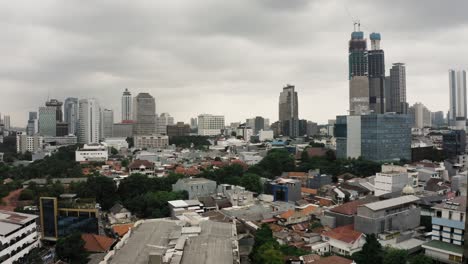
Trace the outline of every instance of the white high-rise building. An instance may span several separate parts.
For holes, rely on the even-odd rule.
[[[128,90],[127,87],[124,92],[123,92],[121,105],[122,117],[122,121],[128,120],[132,120],[132,102],[133,102],[131,94]]]
[[[47,106],[45,107],[39,107],[39,134],[43,136],[56,136],[56,107],[53,107]]]
[[[198,135],[205,136],[219,135],[221,134],[221,130],[225,128],[225,121],[224,116],[218,115],[202,114],[198,116]]]
[[[159,116],[156,115],[156,134],[162,134],[166,135],[167,133],[167,126],[170,125],[174,125],[174,118],[168,113],[163,113]]]
[[[64,107],[64,116],[65,121],[68,125],[68,133],[71,134],[76,135],[78,131],[78,118],[79,114],[78,107],[78,99],[76,98],[68,98],[65,100]]]
[[[83,144],[98,143],[100,138],[101,133],[100,131],[101,127],[100,123],[101,119],[100,108],[99,103],[97,99],[92,98],[90,99],[83,99],[79,100],[79,123],[78,142]]]
[[[114,118],[114,114],[113,110],[107,109],[103,109],[105,110],[102,110],[101,128],[102,134],[102,138],[109,138],[113,137],[113,130]]]
[[[4,126],[5,130],[9,131],[11,127],[10,122],[10,117],[9,115],[5,115],[4,118]]]
[[[467,108],[467,96],[466,70],[449,70],[449,78],[450,98],[449,123],[451,126],[455,126],[459,129],[466,130]]]
[[[419,128],[421,129],[425,127],[431,127],[432,125],[431,113],[430,110],[421,103],[416,103],[409,109],[409,113],[412,115],[413,121],[413,127],[415,128]]]

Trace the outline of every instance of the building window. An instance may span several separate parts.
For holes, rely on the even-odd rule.
[[[460,221],[464,221],[464,213],[460,213]]]
[[[452,220],[452,218],[453,212],[451,211],[449,211],[449,215],[448,219],[451,220]]]
[[[442,216],[442,212],[440,211],[436,211],[436,217],[441,218]]]

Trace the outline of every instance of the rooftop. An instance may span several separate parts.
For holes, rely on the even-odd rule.
[[[0,235],[6,235],[20,228],[25,224],[37,218],[39,216],[26,214],[2,210],[0,210]]]
[[[449,200],[448,200],[443,203],[435,205],[434,208],[441,209],[445,209],[455,211],[465,212],[466,210],[466,196],[459,196]]]
[[[336,240],[339,240],[346,243],[353,243],[362,236],[362,232],[355,231],[353,225],[346,225],[348,226],[343,226],[335,228],[329,231],[324,232],[322,235]]]
[[[357,214],[357,208],[358,206],[374,202],[375,201],[379,199],[372,197],[374,196],[370,196],[363,199],[356,200],[342,204],[329,210],[333,212],[346,215],[353,215]]]
[[[459,246],[452,244],[436,240],[433,240],[421,246],[424,248],[429,248],[441,250],[451,252],[461,256],[462,254],[463,256],[463,246]]]
[[[84,247],[86,251],[91,252],[106,252],[109,250],[116,240],[108,237],[99,235],[91,234],[82,234],[81,237],[82,239],[85,243]]]
[[[419,198],[413,195],[408,195],[406,196],[402,196],[395,198],[376,202],[363,205],[361,206],[365,206],[374,211],[382,210],[385,209],[410,203],[413,203],[419,200]]]

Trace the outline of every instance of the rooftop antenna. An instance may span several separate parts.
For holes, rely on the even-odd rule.
[[[356,31],[356,25],[357,27],[357,31],[360,31],[360,20],[354,20],[353,23],[354,27],[354,31]]]

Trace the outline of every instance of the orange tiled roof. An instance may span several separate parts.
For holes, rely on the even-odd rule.
[[[348,226],[343,226],[335,228],[329,231],[324,232],[322,235],[331,238],[342,241],[346,243],[353,243],[362,236],[362,233],[354,230],[353,225],[346,225]]]
[[[285,212],[279,215],[279,217],[283,219],[287,219],[294,215],[296,212],[296,214],[307,215],[311,214],[317,207],[318,206],[310,205],[305,208],[301,210],[295,211],[297,210],[292,209]]]
[[[328,256],[330,257],[325,257],[320,259],[313,262],[311,263],[316,264],[351,264],[352,262],[352,260],[348,259],[338,256]]]
[[[133,227],[134,224],[132,223],[130,224],[126,224],[116,225],[112,227],[113,232],[117,234],[117,235],[121,237],[125,235],[129,230],[129,229]]]
[[[317,189],[306,188],[302,187],[301,190],[302,193],[308,193],[306,194],[316,195],[317,193]]]
[[[303,177],[307,176],[307,173],[305,172],[287,172],[285,176],[286,177]]]
[[[82,234],[81,238],[85,243],[84,247],[86,251],[93,252],[107,252],[111,247],[114,244],[115,240],[109,237],[92,234]]]

